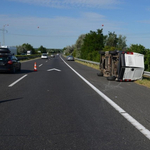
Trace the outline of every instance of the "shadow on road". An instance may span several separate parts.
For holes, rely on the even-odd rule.
[[[19,98],[17,98],[5,100],[0,101],[0,105],[2,103],[13,101],[18,100],[23,98],[21,97]]]
[[[25,74],[34,72],[34,70],[22,70],[20,71],[16,71],[15,73],[9,72],[2,72],[1,70],[0,74],[11,74],[9,75],[14,74]]]
[[[21,70],[20,72],[16,72],[17,74],[21,74],[30,73],[34,72],[34,70]]]

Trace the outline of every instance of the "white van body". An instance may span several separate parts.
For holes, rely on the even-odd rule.
[[[113,80],[120,81],[132,81],[142,79],[143,74],[144,70],[144,55],[139,53],[134,52],[118,51],[101,51],[100,54],[101,54],[100,65],[100,73],[98,73],[98,76],[103,76],[108,78],[106,79],[113,81]]]
[[[133,52],[131,54],[131,52],[129,53],[125,53],[125,70],[123,78],[123,80],[133,80],[142,79],[142,77],[144,70],[144,55],[142,54],[137,53]]]

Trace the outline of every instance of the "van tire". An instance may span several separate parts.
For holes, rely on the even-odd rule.
[[[114,76],[109,76],[111,77],[107,77],[107,80],[111,81],[115,81],[116,77]]]
[[[114,55],[118,53],[115,51],[109,51],[109,55],[110,54]]]
[[[101,72],[97,73],[97,76],[103,76],[103,74],[104,73]]]

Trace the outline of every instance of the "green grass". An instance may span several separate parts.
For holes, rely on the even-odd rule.
[[[93,64],[80,61],[76,60],[74,61],[81,64],[82,64],[95,69],[98,70],[99,70],[99,65],[97,65]]]
[[[141,85],[142,85],[146,87],[150,88],[150,77],[146,76],[145,77],[144,75],[142,80],[138,80],[134,82],[138,84]]]

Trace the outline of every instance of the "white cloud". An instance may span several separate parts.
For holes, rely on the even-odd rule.
[[[82,12],[78,18],[74,17],[55,16],[55,17],[50,18],[30,17],[24,17],[19,15],[13,16],[15,15],[0,15],[0,20],[10,25],[6,27],[6,30],[8,30],[7,37],[11,36],[15,42],[18,42],[21,40],[25,42],[29,42],[30,44],[30,41],[34,43],[39,44],[38,40],[40,39],[40,42],[47,43],[47,45],[51,43],[52,44],[57,43],[58,39],[60,44],[61,42],[63,46],[74,44],[79,36],[82,34],[85,34],[90,32],[90,30],[95,31],[102,28],[102,24],[104,24],[104,34],[107,34],[109,30],[110,31],[116,31],[119,27],[119,23],[111,22],[106,19],[106,17],[100,14],[91,12],[84,12],[83,14]],[[5,41],[7,41],[12,42],[11,37],[10,39]],[[20,44],[16,43],[16,46]],[[48,38],[49,40],[51,42],[48,42]],[[1,38],[0,41],[2,40]],[[64,43],[69,43],[67,44]],[[11,45],[13,44],[8,44]]]
[[[92,7],[96,8],[94,7],[101,8],[108,8],[112,7],[110,8],[117,7],[115,6],[121,2],[118,0],[10,0],[8,1],[13,1],[25,3],[37,5],[39,5],[58,8],[74,7]]]
[[[31,33],[34,31],[41,31],[42,34],[42,31],[44,36],[45,32],[46,32],[47,35],[49,33],[55,35],[56,33],[60,35],[77,35],[79,36],[81,32],[83,33],[87,33],[91,30],[96,30],[101,28],[103,23],[105,25],[105,29],[109,27],[110,31],[112,27],[116,26],[116,24],[112,22],[110,22],[102,15],[97,13],[87,12],[85,13],[81,13],[79,17],[78,18],[70,17],[57,16],[52,18],[48,18],[30,17],[25,17],[19,16],[19,15],[14,17],[14,14],[13,16],[9,15],[0,15],[0,20],[9,24],[9,29],[12,33],[13,30],[15,30],[15,32],[29,31],[33,31],[29,33]],[[36,27],[40,26],[39,27],[39,28]]]

